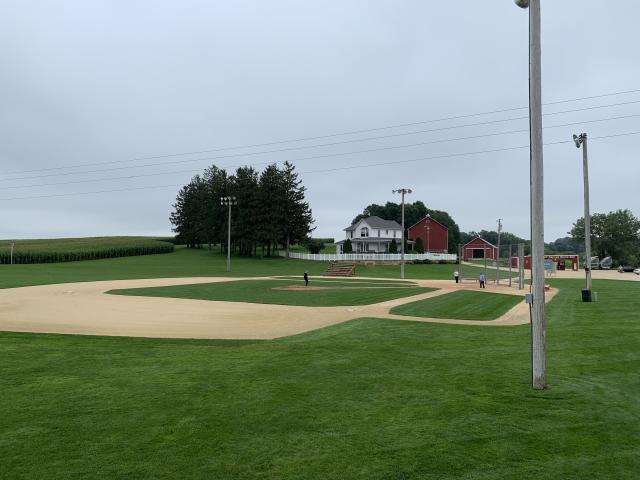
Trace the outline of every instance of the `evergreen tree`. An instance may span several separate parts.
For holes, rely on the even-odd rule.
[[[396,254],[394,253],[398,253],[398,247],[396,242],[393,238],[389,245],[389,253]]]
[[[416,253],[420,254],[424,253],[424,245],[421,237],[417,237],[414,244],[414,249]]]
[[[353,252],[353,249],[351,241],[348,237],[343,244],[343,253],[347,254]]]

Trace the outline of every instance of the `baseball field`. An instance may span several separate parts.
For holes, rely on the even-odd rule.
[[[233,258],[232,273],[225,272],[225,259],[217,253],[177,248],[174,253],[54,264],[0,265],[0,478],[255,479],[410,479],[617,478],[635,478],[640,470],[640,375],[640,282],[594,279],[598,302],[581,303],[581,279],[550,279],[547,308],[548,389],[534,392],[530,387],[528,309],[519,290],[502,284],[480,292],[475,283],[456,285],[452,280],[453,265],[407,265],[406,281],[397,281],[398,266],[359,266],[353,279],[321,278],[326,264],[293,260]],[[308,288],[301,279],[304,270],[312,277]]]

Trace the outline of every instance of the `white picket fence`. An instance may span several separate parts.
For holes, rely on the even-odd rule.
[[[295,252],[289,252],[289,258],[317,261],[401,261],[401,254],[385,254],[363,253],[339,254],[315,254]],[[430,253],[421,254],[405,254],[405,261],[423,260],[438,261],[449,261],[453,262],[457,261],[457,254]],[[286,251],[279,251],[280,257],[286,257]]]

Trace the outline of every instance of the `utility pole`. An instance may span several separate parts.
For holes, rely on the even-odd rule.
[[[401,242],[401,279],[405,278],[404,268],[405,266],[405,251],[404,247],[405,243],[404,239],[405,237],[405,217],[404,213],[405,199],[405,194],[411,194],[413,190],[406,188],[399,188],[401,189],[392,190],[392,193],[397,193],[401,194],[401,212],[402,210],[401,219],[402,223]]]
[[[501,237],[501,233],[502,225],[500,217],[497,221],[498,225],[498,229],[497,234],[498,232],[497,243],[497,250],[496,273],[496,285],[499,285],[500,279],[500,250],[501,242],[500,244]]]
[[[541,98],[541,17],[540,6],[541,0],[514,0],[519,7],[529,8],[529,109],[530,131],[530,196],[531,212],[530,216],[531,232],[531,264],[532,280],[531,285],[532,301],[530,310],[531,316],[531,339],[532,389],[544,389],[546,385],[545,332],[544,252],[543,163],[542,111]]]
[[[584,215],[585,237],[585,262],[586,290],[588,290],[588,297],[590,302],[591,296],[592,283],[591,276],[591,239],[590,218],[589,195],[588,161],[587,144],[587,133],[583,133],[579,136],[573,135],[573,139],[578,149],[582,144],[583,156],[583,171],[584,193]]]
[[[237,198],[234,196],[229,196],[225,197],[221,197],[221,206],[228,206],[228,221],[227,256],[227,264],[226,271],[229,272],[231,271],[231,235],[231,209],[232,205],[237,205]]]
[[[525,288],[524,269],[524,244],[520,243],[517,250],[518,252],[518,267],[519,283],[518,287],[520,291]]]
[[[11,243],[10,258],[10,263],[12,266],[13,262],[13,257],[14,247],[15,243],[13,242]]]
[[[512,285],[512,245],[510,242],[509,247],[509,265],[508,263],[509,269],[509,287],[513,286]]]

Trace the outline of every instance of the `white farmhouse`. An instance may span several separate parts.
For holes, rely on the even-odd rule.
[[[351,241],[353,253],[384,253],[389,251],[389,246],[392,241],[396,242],[399,252],[400,248],[402,226],[395,221],[391,220],[385,220],[377,216],[371,216],[363,219],[344,229],[347,238]],[[345,239],[336,243],[336,252],[339,254],[344,253],[343,250]]]

